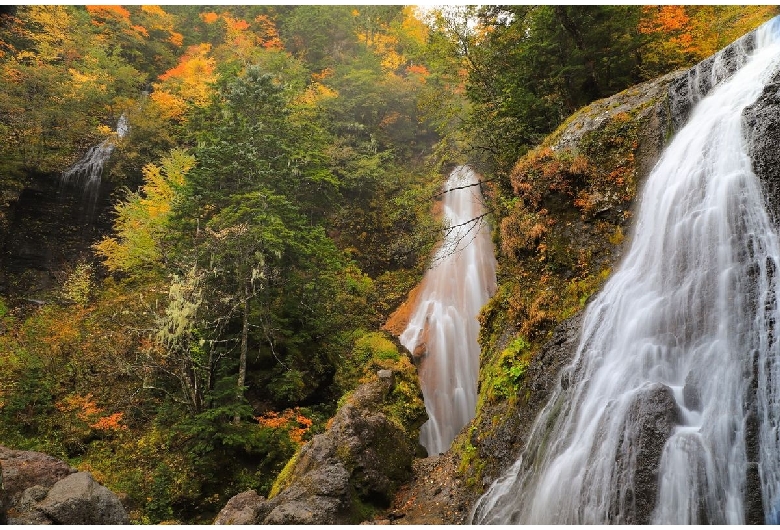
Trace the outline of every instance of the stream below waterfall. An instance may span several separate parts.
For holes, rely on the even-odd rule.
[[[472,169],[466,166],[458,166],[449,176],[443,196],[443,214],[446,221],[445,237],[420,285],[417,303],[411,314],[408,325],[399,338],[400,342],[412,352],[421,357],[418,367],[420,382],[429,419],[421,428],[420,443],[433,455],[446,451],[457,434],[475,416],[480,350],[477,340],[479,331],[478,313],[496,289],[496,264],[489,227],[485,219],[478,177]]]
[[[586,312],[576,355],[535,424],[522,455],[505,475],[494,482],[475,506],[473,523],[656,524],[745,524],[748,513],[763,513],[765,523],[780,523],[780,348],[774,329],[778,316],[780,242],[765,207],[760,183],[752,170],[742,119],[743,110],[757,99],[780,63],[779,21],[775,18],[757,31],[755,50],[744,50],[741,68],[728,79],[716,55],[711,92],[697,103],[686,125],[676,135],[649,176],[641,197],[633,241],[624,260]]]

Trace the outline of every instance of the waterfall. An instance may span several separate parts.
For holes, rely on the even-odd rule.
[[[459,431],[475,416],[480,349],[477,340],[479,329],[477,314],[494,292],[496,282],[494,253],[489,229],[483,218],[476,219],[484,213],[476,173],[464,165],[453,170],[448,180],[443,202],[444,215],[448,223],[443,243],[434,256],[432,268],[428,270],[420,287],[418,302],[411,315],[408,326],[399,338],[402,344],[416,354],[423,352],[418,371],[425,404],[429,419],[421,428],[420,441],[430,456],[446,451]]]
[[[605,523],[744,524],[748,513],[762,512],[766,522],[778,523],[780,504],[780,347],[773,331],[778,314],[780,243],[766,211],[758,179],[753,172],[742,127],[742,110],[756,100],[780,62],[779,22],[777,18],[758,29],[755,50],[745,57],[744,64],[697,103],[686,126],[674,137],[649,177],[642,194],[632,245],[623,262],[587,310],[576,355],[535,424],[521,457],[478,501],[471,516],[475,523],[538,523],[601,524]]]
[[[123,112],[118,121],[115,133],[101,143],[90,148],[80,160],[64,171],[61,176],[61,184],[66,185],[73,184],[80,185],[84,192],[84,196],[95,198],[101,181],[104,165],[110,158],[116,146],[117,140],[124,138],[129,131],[128,119]]]

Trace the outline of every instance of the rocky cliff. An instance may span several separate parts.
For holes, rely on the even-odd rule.
[[[426,523],[458,524],[467,520],[465,505],[470,507],[486,486],[513,464],[525,446],[530,429],[556,385],[568,385],[569,364],[579,339],[582,310],[585,300],[599,289],[618,260],[625,241],[614,234],[630,233],[633,206],[637,191],[659,157],[664,146],[686,120],[694,103],[740,67],[739,50],[751,50],[756,39],[751,33],[728,47],[717,60],[711,57],[690,70],[676,72],[594,103],[573,115],[536,150],[519,161],[512,176],[513,190],[524,208],[507,212],[500,226],[502,244],[512,235],[511,217],[518,219],[517,227],[540,234],[535,240],[501,248],[500,290],[483,313],[481,397],[478,415],[446,454],[416,468],[422,470],[402,492],[390,513],[403,524]],[[755,104],[744,112],[744,123],[750,142],[754,171],[761,178],[772,215],[780,220],[780,165],[776,147],[780,141],[780,73]],[[647,417],[654,429],[647,432],[642,450],[647,464],[641,472],[642,499],[637,499],[636,523],[646,522],[652,510],[660,450],[678,413],[673,398],[649,388],[646,400],[636,404],[635,412]],[[588,256],[588,266],[569,264],[549,251],[554,244],[570,255]],[[749,501],[747,520],[753,523],[764,522],[759,501]],[[520,375],[508,380],[499,374],[521,365]],[[601,172],[619,178],[603,179],[587,166],[598,165]],[[538,262],[559,259],[556,267],[539,268]],[[582,297],[578,306],[565,300],[570,293]],[[553,210],[556,223],[545,223],[544,214]],[[748,485],[756,482],[754,466],[749,470]],[[748,451],[756,449],[748,436]],[[557,298],[543,291],[561,292]],[[438,484],[434,493],[429,486],[432,481]],[[557,284],[549,275],[561,277]]]
[[[113,213],[111,207],[112,185],[104,184],[94,201],[86,199],[80,189],[62,186],[56,174],[29,174],[26,179],[24,188],[10,193],[0,193],[0,295],[10,298],[36,298],[40,293],[58,285],[62,280],[63,271],[77,262],[80,258],[91,259],[91,245],[110,229]]]
[[[376,512],[375,522],[413,524],[463,524],[478,496],[517,459],[543,406],[557,407],[547,399],[556,387],[569,385],[570,363],[579,339],[582,310],[609,275],[630,235],[636,195],[670,138],[684,124],[695,102],[740,67],[740,52],[754,47],[755,38],[751,33],[727,48],[718,59],[710,58],[688,71],[679,71],[596,102],[574,114],[539,147],[519,161],[510,178],[514,197],[499,210],[500,289],[482,313],[480,397],[476,419],[464,430],[446,454],[412,461],[413,444],[393,430],[392,424],[373,412],[391,387],[381,379],[361,388],[337,415],[329,432],[313,439],[290,464],[281,480],[283,491],[269,500],[248,491],[232,499],[218,517],[216,523],[352,523],[365,519],[395,496],[387,510]],[[653,509],[660,449],[677,420],[678,410],[666,387],[649,386],[631,409],[631,414],[647,419],[638,450],[646,464],[638,474],[634,523],[645,523]],[[744,115],[754,169],[762,180],[771,214],[780,220],[780,165],[775,147],[780,141],[780,73]],[[760,499],[748,500],[748,522],[762,523]],[[748,485],[756,481],[754,466],[748,477]],[[748,453],[756,448],[748,438]],[[390,468],[400,471],[391,477],[387,473]],[[412,479],[400,485],[411,470]]]

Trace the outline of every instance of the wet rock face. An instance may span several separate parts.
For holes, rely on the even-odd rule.
[[[561,323],[554,331],[552,337],[531,360],[526,370],[522,385],[518,392],[521,397],[520,403],[504,423],[497,428],[494,435],[482,438],[480,434],[471,442],[479,447],[479,457],[485,461],[483,481],[485,485],[489,484],[514,462],[524,447],[536,419],[561,379],[561,372],[573,359],[579,340],[582,321],[582,312]],[[566,384],[565,376],[562,384]]]
[[[719,54],[708,58],[689,70],[682,76],[671,84],[669,89],[671,118],[674,131],[679,130],[686,122],[692,109],[698,101],[708,94],[713,87],[730,77],[744,64],[746,54],[751,52],[755,47],[755,32],[750,32],[727,47]]]
[[[766,208],[776,228],[780,226],[780,147],[780,80],[780,70],[766,86],[756,102],[743,111],[743,126],[748,142],[748,149],[752,163],[752,169],[761,182]],[[759,459],[758,423],[757,419],[755,377],[749,393],[748,399],[750,410],[746,424],[746,449],[748,457],[748,466],[746,476],[746,511],[745,518],[748,524],[764,524],[764,512],[758,463]],[[753,370],[757,373],[758,367],[754,365]]]
[[[0,446],[0,470],[2,474],[0,504],[0,517],[6,517],[8,524],[129,524],[127,513],[116,495],[95,481],[89,473],[79,472],[62,461],[39,452],[13,450]]]
[[[766,204],[775,224],[780,226],[780,158],[778,146],[780,146],[780,72],[778,72],[772,81],[766,85],[763,92],[754,104],[746,108],[743,113],[743,125],[748,141],[749,152],[752,162],[753,170],[762,182]]]
[[[406,433],[380,410],[382,402],[392,389],[394,382],[392,374],[382,373],[378,379],[360,386],[345,405],[337,413],[329,430],[315,437],[301,449],[287,482],[288,486],[270,500],[251,492],[245,492],[231,499],[215,520],[215,524],[284,524],[353,524],[362,520],[365,507],[387,507],[398,486],[409,477],[416,448]]]
[[[629,473],[618,472],[618,480],[611,508],[611,521],[621,524],[649,524],[655,507],[661,458],[666,441],[680,421],[680,412],[670,388],[660,383],[654,383],[644,387],[635,396],[626,415],[626,425],[639,426],[634,430],[628,430],[622,440],[616,458],[619,470],[629,470],[637,463],[635,472]]]
[[[105,184],[94,202],[85,199],[80,189],[61,188],[57,175],[31,175],[27,185],[2,213],[0,225],[3,231],[0,235],[0,295],[9,296],[28,297],[56,285],[61,271],[81,257],[87,258],[91,256],[90,246],[111,229],[111,220],[113,213],[111,206],[111,185]]]

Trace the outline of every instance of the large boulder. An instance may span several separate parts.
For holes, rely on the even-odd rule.
[[[15,450],[0,445],[0,466],[2,466],[2,493],[3,503],[8,510],[19,502],[25,490],[35,485],[51,488],[55,483],[71,474],[77,471],[63,461],[40,452]]]
[[[0,446],[0,475],[2,487],[0,491],[0,517],[5,517],[10,524],[129,524],[127,513],[116,495],[95,481],[89,473],[79,472],[61,460],[39,452],[15,450]]]
[[[124,508],[115,494],[95,481],[89,472],[80,472],[71,475],[59,481],[49,490],[47,496],[37,505],[55,524],[129,524],[129,518]]]
[[[375,379],[358,387],[334,417],[330,428],[307,443],[278,479],[282,491],[268,500],[252,492],[245,492],[231,499],[215,520],[215,524],[355,524],[367,518],[373,509],[387,507],[399,485],[409,477],[418,442],[402,426],[383,411],[383,406],[394,386],[394,378],[384,373]]]

